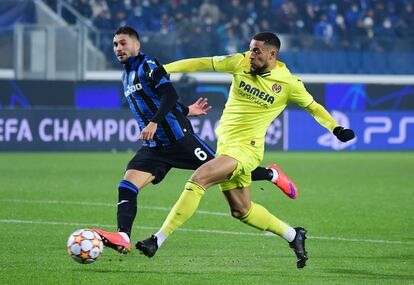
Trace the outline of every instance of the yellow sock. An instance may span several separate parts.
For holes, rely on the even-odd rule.
[[[271,214],[267,209],[260,205],[255,203],[251,202],[251,207],[247,214],[243,216],[240,220],[244,223],[261,230],[269,231],[285,238],[286,234],[291,227]]]
[[[173,232],[179,227],[193,215],[197,209],[200,201],[203,195],[204,195],[205,189],[201,186],[192,181],[188,181],[185,186],[184,190],[176,203],[170,212],[163,224],[161,228],[162,233],[166,236],[168,236]]]

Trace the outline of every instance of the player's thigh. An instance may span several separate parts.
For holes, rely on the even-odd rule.
[[[135,185],[138,189],[142,190],[146,185],[152,182],[155,178],[155,176],[151,173],[133,169],[128,169],[125,173],[123,179],[127,180]]]
[[[225,155],[221,155],[205,163],[198,168],[191,176],[190,180],[195,182],[201,185],[205,188],[207,188],[211,186],[227,180],[237,168],[238,162],[237,160],[231,157]]]
[[[259,151],[254,148],[250,145],[242,144],[235,144],[231,145],[227,144],[224,144],[218,140],[217,155],[225,155],[237,159],[238,163],[237,167],[228,180],[220,184],[220,189],[223,191],[227,191],[233,189],[247,187],[251,185],[251,172],[259,165],[260,161],[260,155]]]

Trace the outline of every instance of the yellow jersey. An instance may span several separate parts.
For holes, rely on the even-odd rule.
[[[270,124],[285,108],[289,102],[295,102],[300,106],[305,108],[313,102],[313,98],[306,90],[301,80],[297,77],[292,75],[283,62],[277,61],[276,67],[270,71],[260,75],[254,75],[250,74],[250,61],[249,59],[250,51],[243,54],[240,53],[229,56],[215,56],[212,60],[212,64],[215,71],[232,73],[233,78],[229,93],[229,97],[224,110],[218,127],[216,130],[218,137],[224,144],[247,143],[263,149],[264,148],[265,134]]]
[[[186,59],[163,65],[167,73],[206,71],[226,72],[232,74],[233,78],[228,99],[216,131],[219,141],[225,145],[244,144],[250,144],[263,153],[266,132],[269,125],[285,108],[289,102],[293,102],[304,108],[323,126],[331,131],[338,125],[329,113],[322,106],[318,104],[308,92],[300,79],[292,74],[283,62],[277,61],[276,67],[270,71],[259,75],[250,75],[250,51],[243,53],[238,53],[233,55]]]

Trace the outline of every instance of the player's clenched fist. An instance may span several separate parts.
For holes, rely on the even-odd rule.
[[[353,139],[355,136],[354,131],[350,129],[344,129],[343,127],[339,126],[333,130],[333,133],[337,138],[339,140],[342,142],[346,142]]]

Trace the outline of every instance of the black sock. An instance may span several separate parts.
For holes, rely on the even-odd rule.
[[[252,179],[253,181],[264,180],[268,180],[270,181],[273,177],[273,173],[271,169],[269,169],[262,167],[257,167],[251,174]]]
[[[134,184],[126,180],[123,180],[119,183],[118,190],[117,218],[118,227],[118,231],[127,233],[130,237],[133,223],[136,216],[137,210],[137,197],[139,190]]]

